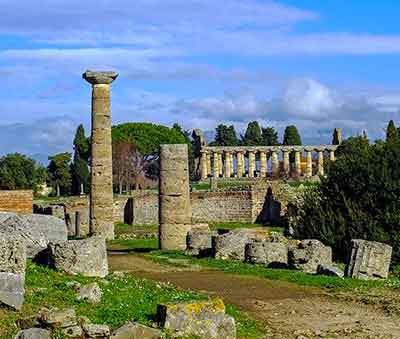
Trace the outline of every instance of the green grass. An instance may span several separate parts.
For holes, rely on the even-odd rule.
[[[70,276],[54,270],[28,262],[26,274],[25,295],[25,301],[21,312],[17,312],[0,307],[0,338],[11,339],[18,330],[15,323],[18,319],[36,315],[42,307],[56,307],[61,309],[74,308],[78,316],[87,316],[93,323],[109,325],[112,329],[116,329],[128,321],[137,321],[148,326],[154,319],[157,303],[205,300],[206,296],[190,291],[179,289],[169,284],[136,278],[130,275],[126,275],[122,278],[111,275],[104,279],[96,278],[87,278],[80,276]],[[258,338],[260,334],[265,333],[261,325],[233,307],[227,306],[227,313],[235,317],[237,323],[239,338]],[[103,293],[101,303],[94,305],[84,301],[78,301],[73,288],[66,286],[69,281],[76,281],[82,284],[98,281]]]
[[[158,225],[154,224],[138,225],[132,225],[121,223],[116,223],[115,226],[115,233],[116,235],[129,233],[142,232],[154,232],[158,231]]]
[[[181,252],[154,251],[148,255],[155,261],[168,263],[168,259],[183,259],[190,260],[193,264],[197,264],[206,267],[220,270],[225,272],[234,274],[255,276],[271,280],[277,280],[289,282],[304,286],[310,286],[331,289],[359,289],[382,288],[386,287],[391,288],[400,288],[400,279],[393,277],[387,280],[362,280],[349,278],[341,279],[343,278],[308,274],[298,271],[286,269],[277,269],[267,268],[261,265],[255,265],[237,261],[216,260],[211,258],[200,259],[187,257]]]
[[[115,239],[117,240],[112,240],[108,242],[108,246],[107,246],[109,250],[117,250],[126,251],[130,250],[134,251],[153,250],[157,250],[158,248],[158,239],[139,239],[125,240]]]
[[[242,187],[246,187],[254,181],[253,179],[245,180],[247,179],[235,180],[229,180],[219,179],[218,182],[218,188],[231,188],[229,187],[235,188]],[[192,182],[191,187],[197,190],[209,190],[210,188],[210,184],[209,182],[205,182],[203,183],[193,183]]]

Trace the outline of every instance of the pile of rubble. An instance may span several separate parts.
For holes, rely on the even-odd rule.
[[[270,268],[289,268],[299,270],[307,273],[364,279],[387,278],[393,249],[388,245],[376,242],[363,240],[353,240],[348,263],[344,272],[333,265],[332,256],[332,249],[316,239],[310,239],[299,241],[288,239],[278,234],[271,235],[265,230],[240,228],[242,229],[212,231],[203,229],[190,231],[187,236],[187,254],[201,256],[211,256],[216,259],[223,260],[236,260],[265,265]]]

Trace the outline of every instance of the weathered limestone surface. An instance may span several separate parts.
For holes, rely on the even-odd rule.
[[[319,264],[317,270],[317,274],[321,275],[334,276],[338,277],[342,277],[344,276],[344,272],[338,268],[334,266],[320,265],[322,264]]]
[[[77,325],[77,319],[76,314],[74,309],[65,309],[61,310],[56,308],[50,309],[44,309],[40,311],[39,317],[39,321],[44,325],[48,327],[55,328],[59,327],[60,328],[65,328]]]
[[[246,245],[245,258],[246,261],[252,263],[269,265],[284,266],[288,264],[288,248],[287,244],[277,242],[259,241],[255,241]]]
[[[17,310],[21,310],[24,299],[24,278],[21,274],[17,274],[5,272],[0,272],[0,304],[4,304]]]
[[[53,243],[49,244],[49,250],[50,260],[56,269],[62,270],[69,274],[75,275],[80,273],[85,276],[92,277],[105,277],[108,273],[108,265],[105,238],[101,236],[94,236],[90,238],[82,240],[74,240],[57,243]]]
[[[98,283],[94,282],[80,287],[77,296],[79,301],[80,300],[86,300],[93,304],[100,303],[101,301],[102,295],[102,291],[99,286]]]
[[[193,230],[193,229],[187,233],[187,253],[191,255],[197,255],[203,251],[207,251],[211,252],[212,246],[212,237],[218,235],[218,231],[202,230]]]
[[[332,266],[332,251],[330,247],[326,246],[318,240],[313,239],[311,240],[304,240],[295,248],[289,250],[289,265],[294,268],[303,271],[307,273],[316,273],[317,269],[320,264],[328,266]]]
[[[106,325],[92,324],[88,323],[90,324],[84,324],[82,327],[87,337],[92,338],[109,338],[110,332],[110,328]]]
[[[27,257],[32,258],[45,249],[50,242],[67,241],[67,228],[65,222],[55,217],[46,215],[34,214],[26,214],[4,213],[0,213],[0,232],[9,236],[15,237],[19,237],[25,240],[27,248]]]
[[[268,231],[245,229],[236,229],[224,234],[212,237],[212,250],[214,258],[222,260],[238,260],[243,261],[245,258],[245,249],[247,244],[252,242],[255,240],[266,240],[268,237]]]
[[[167,250],[184,250],[186,247],[186,236],[191,227],[191,211],[189,187],[188,156],[187,144],[173,144],[171,145],[161,145],[160,150],[160,167],[159,196],[160,248]]]
[[[346,276],[362,279],[387,278],[392,254],[392,247],[382,243],[357,239],[356,240],[352,240],[351,253],[350,259],[346,268]]]
[[[110,85],[119,75],[114,72],[98,72],[86,71],[82,77],[92,85],[92,103],[91,160],[91,181],[90,204],[90,221],[91,233],[95,235],[102,235],[108,239],[114,239],[113,206],[112,167],[111,117],[110,106]]]
[[[26,329],[19,332],[17,334],[14,339],[51,339],[51,334],[49,330],[38,328],[29,328],[31,329]]]
[[[225,307],[222,299],[214,299],[216,300],[191,303],[167,304],[158,305],[157,312],[157,317],[160,327],[174,331],[178,331],[185,335],[195,335],[201,338],[208,339],[236,339],[236,331],[235,322],[232,317],[225,314]]]
[[[163,338],[162,332],[158,329],[152,328],[139,324],[140,323],[129,322],[118,329],[110,335],[110,339],[159,339]]]
[[[19,274],[23,277],[25,276],[26,262],[27,258],[26,247],[26,242],[21,238],[15,237],[11,237],[0,232],[0,272],[5,272]]]

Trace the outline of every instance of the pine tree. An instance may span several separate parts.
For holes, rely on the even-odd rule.
[[[257,121],[253,121],[248,124],[245,134],[243,138],[243,144],[247,146],[258,146],[263,144],[263,140],[261,134],[261,129]]]
[[[213,144],[219,146],[235,146],[239,143],[237,138],[235,129],[233,125],[229,126],[229,127],[223,124],[221,124],[217,126],[215,140]]]
[[[395,125],[393,120],[390,120],[387,127],[386,132],[386,141],[389,142],[397,142],[399,138],[398,135],[398,131]]]
[[[278,145],[278,134],[276,130],[272,127],[268,127],[266,128],[262,128],[262,133],[263,145],[268,146],[274,146]]]
[[[284,145],[291,145],[289,146],[296,145],[302,145],[302,143],[301,138],[296,126],[292,125],[288,126],[287,126],[284,133],[283,144]]]

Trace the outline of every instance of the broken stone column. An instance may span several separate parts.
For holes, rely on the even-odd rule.
[[[90,204],[90,232],[94,235],[102,235],[109,239],[114,239],[113,204],[112,160],[111,120],[110,103],[110,84],[117,78],[118,74],[114,72],[98,72],[86,71],[82,77],[92,85],[92,103],[91,162],[91,181]]]
[[[362,279],[372,279],[381,278],[386,279],[388,276],[392,253],[392,247],[382,243],[356,239],[358,240],[352,240],[351,245],[351,256],[346,268],[346,276]]]
[[[186,144],[174,144],[170,145],[160,145],[160,170],[159,193],[159,219],[160,223],[159,234],[159,244],[161,249],[166,250],[185,250],[186,246],[186,237],[191,228],[191,212],[189,186],[188,155],[188,149]]]

